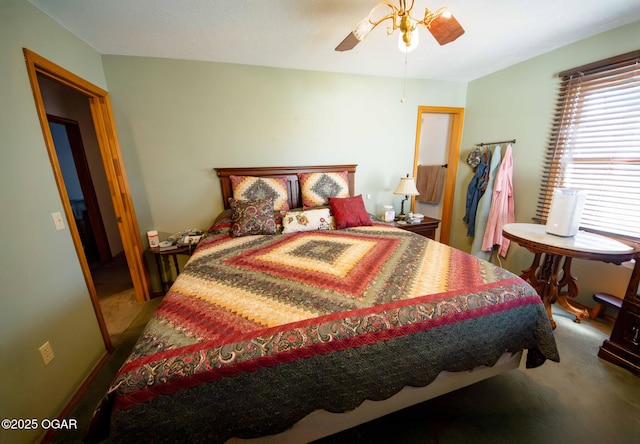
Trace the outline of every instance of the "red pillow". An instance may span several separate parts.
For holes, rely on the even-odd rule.
[[[352,197],[344,198],[329,197],[328,201],[331,207],[333,215],[335,219],[337,229],[341,229],[350,227],[367,226],[373,225],[363,203],[362,195]]]

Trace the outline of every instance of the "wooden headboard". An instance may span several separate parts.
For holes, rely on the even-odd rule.
[[[220,180],[224,209],[230,209],[229,198],[233,196],[231,181],[229,176],[277,177],[286,177],[288,181],[289,204],[290,208],[298,208],[302,207],[302,201],[299,183],[297,173],[303,173],[326,172],[342,172],[347,171],[349,182],[349,191],[351,196],[354,196],[355,184],[355,172],[357,165],[329,165],[325,166],[300,166],[278,167],[250,167],[228,168],[214,168]]]

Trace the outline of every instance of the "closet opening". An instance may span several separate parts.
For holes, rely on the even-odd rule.
[[[441,221],[436,237],[441,243],[449,244],[458,165],[459,161],[464,112],[464,108],[419,106],[418,110],[413,175],[417,177],[418,167],[432,165],[444,169],[443,189],[441,199],[436,203],[423,203],[414,197],[412,197],[411,207],[413,212],[437,219]]]

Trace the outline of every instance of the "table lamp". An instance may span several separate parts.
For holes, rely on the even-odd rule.
[[[393,194],[402,195],[406,196],[401,203],[401,212],[397,216],[399,220],[405,219],[406,215],[404,212],[404,202],[409,199],[409,195],[410,196],[420,195],[417,189],[413,178],[409,177],[409,173],[407,176],[400,179],[400,181],[396,189]]]

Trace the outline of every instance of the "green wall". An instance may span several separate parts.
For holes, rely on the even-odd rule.
[[[402,79],[394,79],[192,61],[119,56],[102,56],[117,127],[138,214],[141,231],[156,229],[165,234],[193,227],[208,228],[222,206],[218,181],[213,167],[348,164],[357,163],[356,192],[364,195],[367,208],[376,213],[386,203],[395,202],[399,210],[400,199],[392,194],[400,177],[412,171],[418,105],[464,107],[467,84],[458,82],[408,81],[407,103],[401,103],[403,84]],[[132,178],[130,164],[139,169],[140,175]]]
[[[513,145],[514,161],[514,186],[516,222],[531,223],[535,213],[543,165],[543,157],[550,131],[559,83],[557,75],[561,71],[638,49],[640,44],[640,21],[561,48],[469,83],[462,146],[462,156],[464,160],[476,142],[517,139],[517,143]],[[597,262],[576,260],[573,265],[572,270],[577,278],[580,289],[579,301],[592,306],[591,295],[596,291],[607,291],[622,296],[630,273],[628,269]],[[471,249],[472,238],[466,238],[466,226],[462,221],[465,210],[465,191],[473,173],[470,167],[463,164],[458,175],[457,192],[452,229],[452,245],[467,251]],[[532,254],[513,243],[506,258],[503,262],[504,267],[517,273],[531,264]]]
[[[0,314],[0,418],[53,418],[58,414],[105,351],[103,342],[68,228],[61,231],[55,231],[51,213],[63,210],[43,139],[27,74],[22,48],[26,47],[101,87],[106,86],[100,55],[24,0],[0,0],[0,98],[0,204],[2,209],[0,233],[0,299],[2,303]],[[21,432],[0,429],[0,443],[33,442],[43,431]],[[37,349],[49,340],[56,356],[48,366],[44,365]]]

